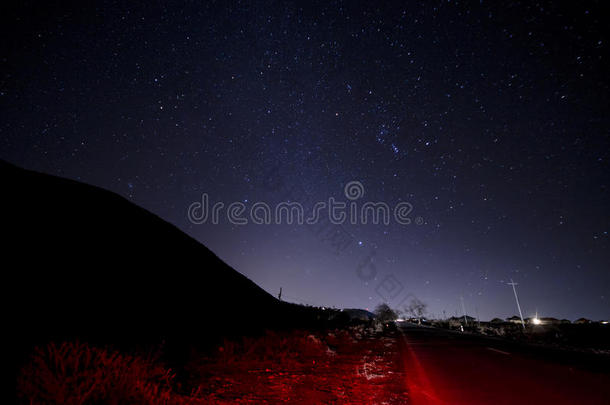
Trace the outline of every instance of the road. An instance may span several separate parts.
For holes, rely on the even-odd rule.
[[[411,403],[415,405],[424,404],[476,405],[483,404],[552,404],[556,405],[569,404],[610,404],[610,360],[603,356],[568,352],[541,348],[479,336],[424,327],[402,326],[400,329],[403,335],[402,348]]]

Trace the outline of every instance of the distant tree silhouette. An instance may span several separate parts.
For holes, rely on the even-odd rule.
[[[397,312],[391,309],[386,303],[382,303],[377,306],[374,312],[378,320],[382,321],[380,322],[385,322],[392,321],[396,320],[398,316]]]
[[[421,319],[424,315],[426,311],[427,304],[426,304],[417,298],[412,298],[406,310],[408,314],[409,314],[413,317],[418,319],[418,323],[421,323]]]

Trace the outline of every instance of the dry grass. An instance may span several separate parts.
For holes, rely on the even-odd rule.
[[[153,405],[160,404],[188,404],[203,403],[198,395],[182,396],[172,391],[174,377],[171,371],[150,359],[120,354],[116,352],[87,345],[82,343],[65,342],[60,344],[51,343],[42,348],[36,348],[29,363],[22,368],[17,380],[17,394],[24,403],[37,404],[58,404],[75,405],[101,403],[109,404],[144,403]]]
[[[210,357],[193,352],[182,373],[188,377],[183,382],[194,389],[186,394],[179,389],[173,373],[156,359],[127,355],[81,343],[50,344],[34,351],[28,364],[23,367],[18,378],[17,392],[22,403],[35,404],[59,403],[72,405],[89,404],[177,404],[284,403],[346,403],[357,404],[404,403],[406,397],[404,379],[399,365],[396,339],[386,335],[373,335],[361,329],[314,334],[303,332],[269,333],[259,338],[245,338],[240,341],[227,341]]]
[[[245,339],[240,342],[225,342],[216,355],[206,358],[195,356],[188,366],[188,374],[194,377],[193,384],[199,384],[206,397],[215,403],[248,403],[266,401],[273,403],[344,403],[359,404],[404,403],[406,397],[404,377],[400,367],[398,348],[394,337],[373,336],[360,330],[337,331],[315,336],[304,331],[287,334],[269,333],[257,339]]]

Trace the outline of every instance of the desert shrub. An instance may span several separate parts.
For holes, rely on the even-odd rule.
[[[254,361],[260,365],[264,365],[269,362],[283,364],[287,365],[295,362],[299,362],[304,358],[316,358],[323,357],[328,347],[316,337],[303,331],[290,333],[290,334],[267,331],[262,337],[245,337],[239,341],[225,340],[223,344],[218,349],[215,361],[216,363],[228,368],[236,368],[238,364],[243,365],[245,360]]]
[[[123,354],[109,350],[75,342],[65,342],[60,344],[52,343],[42,347],[35,348],[29,362],[22,367],[17,378],[17,396],[22,403],[36,404],[57,403],[73,405],[101,403],[110,404],[141,403],[153,404],[176,404],[197,403],[194,396],[187,397],[176,394],[172,389],[173,377],[171,371],[149,359]]]

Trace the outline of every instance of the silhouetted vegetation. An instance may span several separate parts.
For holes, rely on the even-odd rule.
[[[398,315],[396,311],[392,309],[386,304],[382,303],[377,306],[374,311],[375,316],[376,316],[378,321],[383,322],[392,322],[398,318]]]
[[[21,403],[93,404],[98,403],[116,404],[129,403],[178,405],[187,404],[231,404],[238,400],[248,402],[292,402],[307,399],[308,403],[326,403],[349,402],[356,397],[360,403],[402,403],[405,396],[404,377],[396,340],[386,335],[375,334],[373,329],[361,326],[315,334],[310,331],[268,332],[258,337],[246,337],[234,340],[224,340],[212,353],[192,351],[183,369],[187,378],[180,379],[158,356],[126,355],[113,349],[78,343],[49,344],[36,348],[18,375],[17,392]]]
[[[410,300],[409,304],[406,309],[407,314],[417,319],[420,324],[421,320],[424,316],[426,311],[427,305],[419,299],[414,297]]]

